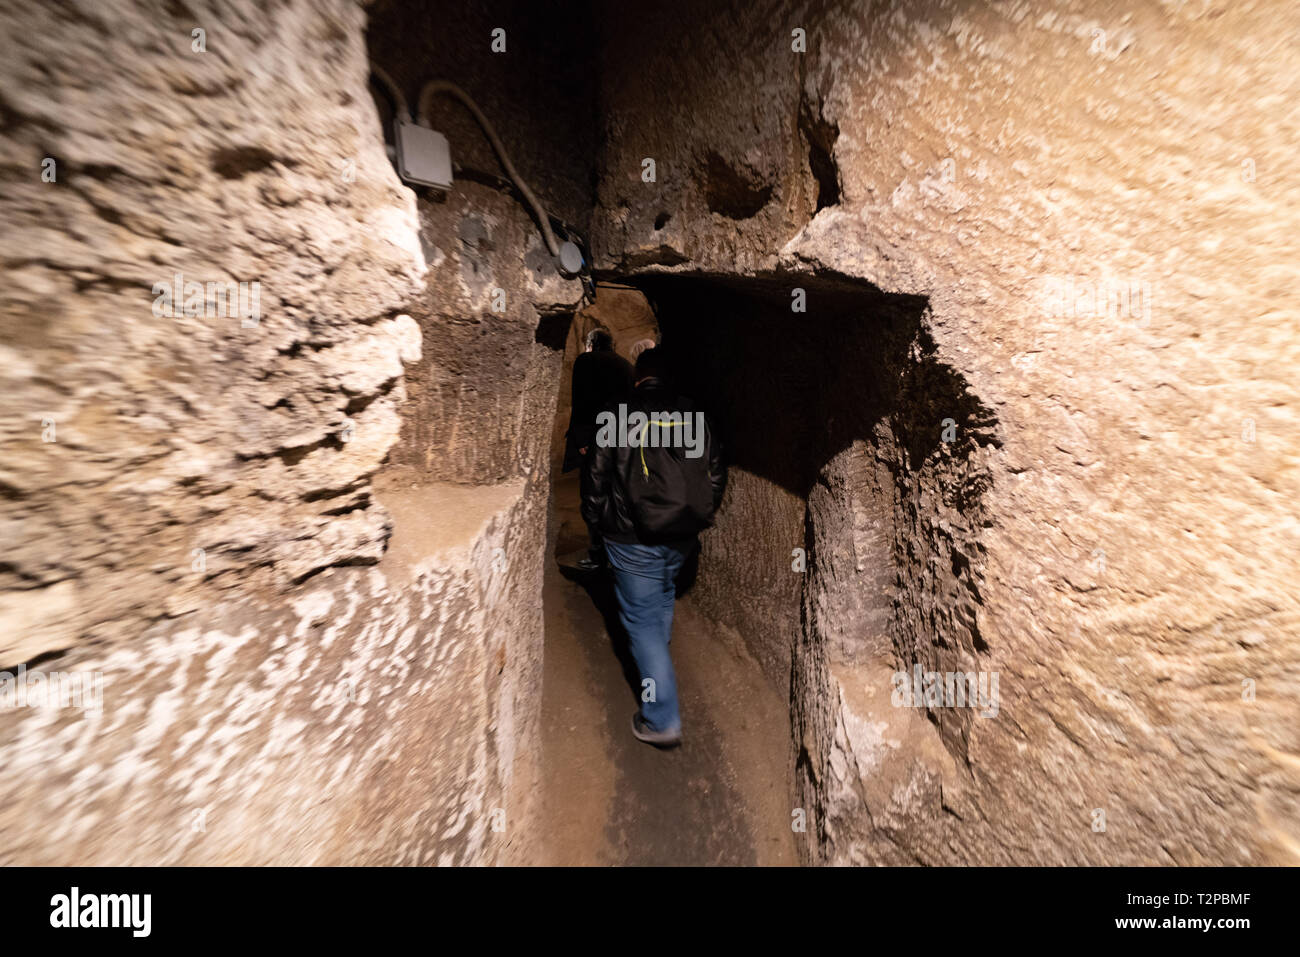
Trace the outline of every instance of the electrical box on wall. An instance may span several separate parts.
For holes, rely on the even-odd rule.
[[[443,134],[412,122],[398,122],[395,135],[398,173],[405,182],[447,190],[453,185],[452,167],[448,140]]]

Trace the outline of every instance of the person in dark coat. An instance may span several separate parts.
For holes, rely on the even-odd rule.
[[[587,335],[586,351],[578,356],[573,365],[571,413],[562,471],[580,468],[580,488],[584,499],[588,494],[590,477],[584,461],[592,449],[596,433],[596,419],[600,412],[626,401],[630,393],[633,369],[629,362],[614,351],[612,336],[604,329],[596,328]],[[589,537],[589,555],[577,564],[588,570],[604,567],[606,559],[604,545],[598,525],[587,522]]]
[[[613,575],[620,620],[628,636],[628,646],[642,678],[641,706],[631,720],[635,738],[658,747],[674,747],[681,743],[682,729],[675,673],[670,653],[676,577],[698,545],[698,534],[712,525],[725,491],[727,472],[720,445],[703,411],[672,386],[662,349],[650,348],[637,357],[632,395],[618,411],[598,414],[598,428],[584,468],[591,473],[582,501],[583,519],[601,533]]]

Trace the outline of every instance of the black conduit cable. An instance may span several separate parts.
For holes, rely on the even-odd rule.
[[[429,117],[429,106],[434,95],[448,94],[460,100],[473,115],[487,137],[504,169],[532,209],[541,227],[545,243],[552,256],[558,257],[561,252],[550,224],[550,219],[533,192],[518,173],[507,153],[504,145],[489,121],[469,95],[460,87],[449,81],[434,80],[425,84],[421,91],[418,102],[418,123],[431,128]]]
[[[394,113],[398,121],[412,122],[412,116],[407,102],[399,87],[387,72],[375,64],[370,64],[371,75],[379,81],[380,85],[384,87],[393,103]]]
[[[591,277],[590,265],[591,259],[589,244],[581,232],[575,227],[557,215],[548,213],[552,227],[556,234],[576,246],[581,256],[582,264],[575,275],[584,286],[584,304],[595,300],[595,284]],[[453,169],[457,177],[475,181],[499,190],[515,198],[521,198],[518,190],[513,181],[506,176],[453,162]],[[567,278],[575,278],[567,273],[561,272]]]

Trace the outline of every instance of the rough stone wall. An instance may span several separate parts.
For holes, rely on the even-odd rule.
[[[422,304],[411,312],[422,328],[422,358],[408,369],[402,435],[390,458],[394,464],[414,469],[429,480],[472,484],[501,482],[547,465],[560,364],[569,320],[582,297],[581,283],[563,280],[556,271],[539,232],[515,198],[473,182],[462,184],[441,202],[421,201],[421,238],[429,252],[430,276]],[[502,311],[492,308],[497,295]]]
[[[794,660],[797,801],[814,812],[806,856],[816,862],[1241,863],[1286,859],[1297,843],[1297,640],[1294,405],[1299,390],[1294,298],[1284,278],[1296,260],[1300,188],[1288,150],[1296,135],[1297,72],[1288,68],[1300,20],[1292,4],[1026,2],[995,4],[919,0],[807,6],[663,3],[629,21],[612,4],[604,11],[600,116],[605,138],[593,240],[599,265],[636,271],[782,276],[792,288],[811,275],[858,277],[887,292],[925,297],[934,366],[965,381],[979,406],[924,410],[931,442],[949,416],[968,442],[992,411],[997,442],[979,446],[989,481],[971,521],[950,515],[971,473],[928,455],[890,489],[892,549],[968,574],[979,594],[971,619],[953,613],[948,573],[903,577],[890,626],[891,662],[878,670],[846,659],[843,641],[819,625],[818,603],[843,603],[844,568],[823,564],[805,584],[803,622]],[[954,718],[889,707],[889,673],[956,660],[1000,675],[999,716]],[[831,502],[816,503],[811,516],[832,540],[856,522],[853,486],[885,488],[865,463],[839,462],[826,475]],[[792,29],[807,30],[807,53],[791,52]],[[657,182],[641,179],[644,157],[656,159]],[[812,301],[802,326],[822,319]]]
[[[414,203],[390,169],[367,87],[362,11],[352,3],[284,3],[261,14],[253,4],[74,3],[58,6],[5,3],[1,11],[5,132],[0,142],[4,336],[2,442],[6,559],[0,570],[0,656],[5,666],[91,639],[135,639],[150,621],[201,609],[230,591],[281,588],[332,565],[377,561],[388,534],[388,519],[371,501],[368,480],[397,436],[403,358],[417,355],[411,322],[392,318],[415,293],[423,265],[415,234]],[[155,303],[178,275],[190,283],[258,282],[258,312],[232,313],[204,288],[189,304],[197,314],[155,315]],[[193,52],[191,30],[205,30],[206,52]],[[53,160],[54,182],[41,180],[45,159]]]
[[[425,332],[421,363],[408,370],[403,436],[391,459],[437,480],[461,483],[498,482],[545,465],[550,447],[558,368],[533,368],[563,350],[570,317],[583,296],[580,282],[559,277],[530,210],[507,180],[486,136],[463,104],[443,95],[432,100],[429,121],[449,138],[457,185],[447,196],[426,190],[419,199],[420,239],[430,268],[426,292],[413,314]],[[423,84],[434,79],[454,81],[473,98],[500,134],[517,169],[552,214],[582,232],[589,216],[594,93],[590,71],[590,28],[585,17],[564,18],[557,4],[510,1],[422,6],[384,1],[372,8],[369,42],[373,58],[393,77],[414,110]],[[504,30],[505,52],[492,52],[494,29]]]
[[[410,311],[422,333],[421,358],[407,368],[402,434],[389,459],[393,483],[414,490],[431,483],[477,486],[522,482],[521,501],[511,516],[511,539],[495,558],[519,584],[511,621],[487,628],[477,639],[496,666],[486,723],[453,740],[453,754],[464,741],[489,741],[491,749],[466,761],[466,773],[495,775],[508,788],[495,799],[507,813],[504,855],[482,853],[480,861],[526,862],[535,847],[523,839],[540,768],[534,766],[541,702],[543,631],[541,596],[550,504],[551,450],[566,339],[574,312],[583,300],[582,283],[559,275],[531,211],[504,174],[485,134],[463,103],[439,96],[430,103],[429,123],[448,137],[457,183],[447,194],[425,189],[418,197],[419,240],[429,267],[424,291]],[[586,18],[568,22],[556,4],[503,0],[499,2],[423,5],[379,1],[372,7],[367,37],[372,59],[391,75],[414,111],[424,82],[449,79],[468,93],[492,123],[519,172],[549,213],[582,235],[590,213],[592,97]],[[492,52],[492,33],[504,30],[505,52]],[[413,511],[408,521],[427,526],[431,517]],[[474,828],[492,823],[475,816]]]
[[[512,801],[512,776],[523,740],[516,725],[516,677],[504,664],[530,656],[536,583],[531,563],[505,564],[499,556],[540,546],[528,537],[544,526],[528,515],[522,482],[496,488],[487,505],[424,489],[407,522],[447,509],[482,509],[474,534],[397,566],[386,559],[377,569],[332,569],[284,601],[222,605],[152,627],[130,642],[78,649],[40,667],[45,671],[101,673],[103,708],[99,713],[36,706],[9,712],[0,728],[0,750],[6,770],[0,790],[4,864],[476,864],[508,859],[522,812]],[[520,685],[540,678],[524,673]]]
[[[2,514],[9,554],[0,568],[1,668],[103,674],[103,713],[19,707],[0,714],[4,861],[18,863],[490,863],[515,856],[533,773],[527,765],[540,697],[541,573],[546,525],[547,455],[565,322],[581,291],[537,264],[538,231],[515,198],[479,181],[461,182],[442,203],[402,187],[385,156],[380,114],[367,83],[366,11],[348,0],[296,0],[288,3],[0,5],[4,77],[0,142],[3,278]],[[154,316],[155,284],[179,274],[195,282],[259,282],[260,314]],[[510,296],[507,316],[489,318],[469,274],[487,268]],[[483,402],[437,404],[430,393],[486,368]],[[538,189],[553,210],[580,189],[566,169]],[[459,430],[466,458],[423,453]],[[476,422],[485,406],[509,403],[492,426]],[[516,162],[531,175],[529,144],[517,138]],[[56,181],[41,182],[43,158],[55,160]],[[204,53],[192,49],[193,29],[203,29]],[[448,129],[456,150],[470,133]]]

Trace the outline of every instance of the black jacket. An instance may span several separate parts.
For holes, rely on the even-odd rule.
[[[582,517],[599,528],[604,538],[621,543],[662,544],[691,538],[711,525],[725,489],[726,471],[719,443],[710,425],[690,400],[665,387],[658,379],[648,379],[635,389],[627,401],[627,419],[638,424],[637,411],[646,418],[642,429],[628,428],[625,443],[617,434],[618,409],[610,409],[613,427],[598,429],[585,466],[590,472],[582,504]],[[682,441],[689,436],[701,454],[692,458]],[[656,440],[652,429],[658,432],[658,445],[641,445]],[[684,426],[687,416],[692,424],[688,432]],[[681,426],[663,424],[681,422]]]
[[[562,469],[565,473],[581,463],[580,448],[590,448],[595,436],[595,418],[602,409],[626,400],[631,390],[632,368],[629,362],[612,349],[580,353],[575,360],[572,372],[572,406]]]

